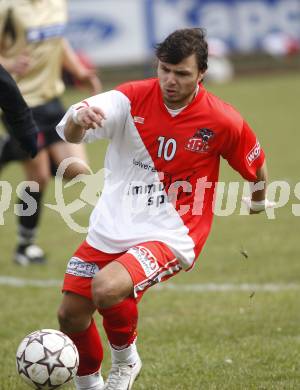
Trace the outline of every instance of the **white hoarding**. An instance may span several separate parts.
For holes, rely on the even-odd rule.
[[[147,45],[145,41],[146,37],[144,33],[144,12],[143,1],[135,0],[73,0],[69,2],[69,22],[67,35],[75,49],[87,53],[95,63],[103,65],[110,64],[142,62],[145,58],[147,49]]]

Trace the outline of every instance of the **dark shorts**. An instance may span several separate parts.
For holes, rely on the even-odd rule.
[[[57,142],[62,141],[56,131],[56,126],[60,121],[64,115],[65,111],[64,107],[59,99],[56,98],[46,103],[38,106],[32,107],[31,108],[33,115],[35,121],[37,125],[39,131],[38,136],[38,146],[39,150],[47,147]],[[13,134],[9,125],[3,116],[3,122],[9,134]]]
[[[39,149],[46,147],[54,143],[62,141],[62,140],[57,133],[55,128],[65,114],[65,110],[60,100],[56,98],[45,104],[38,106],[32,108],[33,116],[39,130],[38,139],[38,145]]]

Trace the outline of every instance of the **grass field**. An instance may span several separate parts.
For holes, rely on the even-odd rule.
[[[140,304],[139,349],[144,365],[141,375],[134,388],[138,390],[193,390],[243,390],[247,389],[274,390],[300,389],[300,219],[292,214],[292,204],[300,203],[293,193],[296,183],[300,182],[299,150],[300,140],[299,124],[300,120],[300,75],[284,75],[255,76],[238,79],[227,85],[207,87],[212,91],[238,108],[258,134],[268,158],[270,181],[281,180],[287,181],[291,189],[290,199],[286,206],[275,211],[276,219],[268,219],[265,215],[253,216],[241,216],[236,213],[229,217],[216,217],[211,234],[194,270],[189,273],[183,273],[165,284],[163,289],[153,289],[147,293]],[[11,207],[4,215],[4,225],[0,227],[0,390],[22,390],[26,387],[17,376],[15,370],[15,351],[20,341],[27,333],[40,328],[57,328],[56,311],[61,298],[59,283],[63,277],[66,262],[85,235],[70,231],[57,212],[45,208],[38,242],[47,252],[49,259],[48,265],[22,268],[13,265],[11,258],[15,243],[15,228],[12,199]],[[21,287],[4,285],[5,277],[13,277],[29,280],[56,280],[58,285],[41,287],[29,285]],[[105,144],[96,143],[87,147],[91,166],[95,172],[102,166]],[[8,180],[12,185],[14,194],[16,186],[23,178],[19,165],[13,164],[3,171],[1,180]],[[239,180],[238,176],[223,163],[221,181]],[[76,221],[86,225],[91,208],[87,206],[76,214]],[[82,188],[80,183],[65,191],[70,201],[79,195]],[[54,203],[54,183],[50,184],[45,199],[45,203]],[[78,92],[70,91],[65,96],[66,105],[79,99]],[[102,370],[105,377],[109,369],[109,355],[105,346],[106,355]],[[248,253],[247,258],[240,253],[242,249]],[[251,284],[248,288],[242,289],[241,284]],[[206,287],[208,283],[212,283],[210,292]],[[74,389],[70,384],[65,390]]]

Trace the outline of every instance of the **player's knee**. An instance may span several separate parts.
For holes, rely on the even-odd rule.
[[[58,308],[57,316],[60,327],[62,330],[66,328],[70,321],[70,317],[68,317],[67,310],[66,311],[65,307],[62,306]]]
[[[50,179],[50,174],[47,172],[35,172],[34,177],[31,179],[38,183],[40,191],[44,189],[47,185]]]
[[[68,333],[69,332],[73,332],[76,327],[77,329],[78,323],[78,318],[75,313],[74,313],[66,306],[63,305],[58,309],[57,316],[61,331]]]
[[[92,288],[92,293],[93,301],[97,308],[104,308],[109,307],[119,302],[123,299],[118,292],[118,289],[114,282],[103,278],[93,279]]]

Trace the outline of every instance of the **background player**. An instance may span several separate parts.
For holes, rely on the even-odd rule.
[[[0,2],[0,62],[14,77],[28,105],[32,108],[33,116],[39,129],[38,140],[39,152],[34,160],[28,159],[28,155],[19,148],[14,137],[16,130],[4,119],[4,123],[10,135],[2,139],[0,162],[1,165],[13,160],[21,160],[27,180],[37,182],[39,186],[39,192],[33,191],[28,187],[23,190],[37,202],[37,210],[32,216],[19,216],[18,227],[18,244],[14,258],[19,265],[26,265],[36,262],[45,262],[45,256],[41,248],[33,244],[35,240],[41,211],[42,195],[51,176],[51,169],[55,172],[55,167],[65,158],[73,156],[85,161],[86,156],[82,145],[73,145],[61,142],[55,130],[55,126],[64,114],[64,109],[59,98],[65,90],[61,75],[63,66],[77,78],[88,83],[94,93],[98,93],[101,89],[101,83],[93,71],[82,66],[67,41],[63,38],[63,34],[67,19],[66,1],[62,0],[25,0],[21,2]],[[80,173],[85,173],[84,165],[77,163],[73,163],[66,172],[66,177],[71,178]],[[22,199],[26,198],[25,194]]]
[[[104,164],[108,170],[102,195],[91,216],[89,230],[86,240],[78,249],[68,263],[64,284],[64,296],[58,315],[61,329],[71,337],[77,346],[80,354],[80,364],[76,383],[77,389],[130,390],[141,368],[141,361],[135,344],[138,313],[137,304],[147,288],[193,266],[208,236],[212,221],[215,184],[218,179],[219,166],[221,156],[246,179],[253,183],[262,182],[263,188],[253,193],[250,205],[252,212],[260,212],[269,206],[266,196],[267,173],[264,154],[255,135],[247,123],[235,109],[207,91],[201,83],[207,68],[207,44],[203,30],[196,28],[175,31],[157,46],[156,54],[158,58],[158,78],[127,83],[114,90],[90,98],[71,107],[57,127],[58,134],[69,142],[89,142],[103,138],[109,139],[110,143]],[[103,317],[103,324],[111,347],[112,367],[105,387],[99,371],[103,357],[101,341],[92,316],[97,309]],[[256,154],[251,153],[255,147]]]

